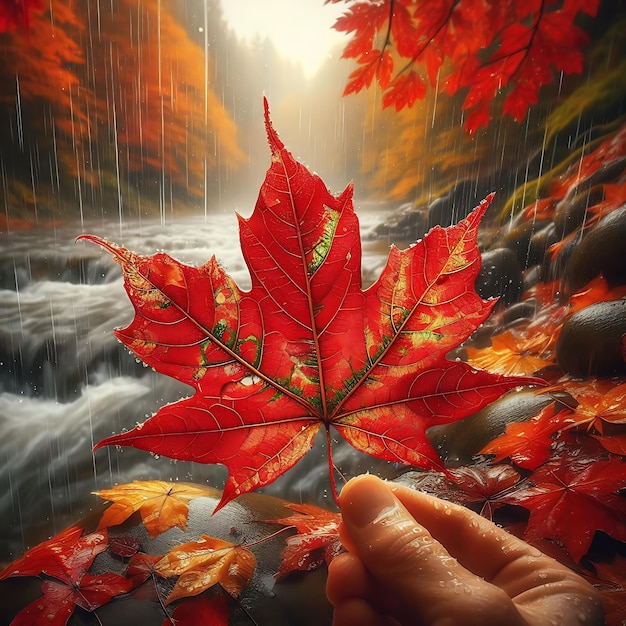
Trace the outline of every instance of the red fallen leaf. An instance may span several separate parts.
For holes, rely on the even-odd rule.
[[[520,479],[519,473],[509,465],[499,465],[479,466],[481,465],[461,467],[451,470],[451,474],[455,477],[455,484],[461,495],[449,499],[464,505],[479,503],[481,507],[479,513],[488,519],[492,521],[494,511],[502,505],[500,499],[512,490]]]
[[[165,577],[179,576],[165,604],[169,604],[181,598],[197,595],[219,583],[226,592],[235,598],[250,583],[256,564],[255,556],[244,547],[201,534],[200,540],[186,543],[174,548],[157,562],[155,570],[158,575]]]
[[[626,557],[617,554],[612,563],[594,563],[593,565],[599,578],[590,580],[600,591],[605,610],[605,622],[608,626],[613,625],[623,624],[626,613]]]
[[[626,498],[618,492],[626,487],[626,465],[618,457],[604,460],[573,453],[562,452],[545,463],[529,477],[530,486],[518,490],[502,498],[504,502],[521,505],[531,511],[525,536],[531,542],[536,538],[552,539],[562,543],[575,561],[579,561],[588,550],[596,530],[601,530],[619,541],[626,541]]]
[[[185,530],[187,525],[188,509],[188,502],[195,498],[209,495],[207,491],[200,487],[183,483],[173,483],[156,481],[136,481],[99,491],[97,495],[114,503],[104,513],[97,528],[104,528],[121,524],[136,511],[140,511],[143,523],[151,539],[175,526]]]
[[[228,626],[228,621],[230,614],[230,610],[225,596],[217,596],[210,598],[203,595],[188,599],[177,606],[172,616],[173,621],[167,618],[163,623],[163,626],[171,626],[173,622],[177,626],[195,626],[202,624],[209,626]]]
[[[581,382],[566,380],[553,388],[567,391],[577,401],[577,406],[570,408],[563,425],[564,429],[579,429],[583,428],[593,436],[609,452],[624,455],[626,450],[626,383],[617,386],[613,381],[601,379],[592,379]]]
[[[109,538],[109,548],[112,553],[123,558],[130,558],[138,552],[141,546],[141,542],[138,538],[131,536],[118,536]]]
[[[552,435],[563,428],[567,421],[568,411],[562,410],[556,411],[555,404],[550,404],[539,412],[536,416],[525,422],[508,424],[504,433],[490,442],[481,450],[479,454],[495,454],[494,462],[498,462],[508,457],[519,467],[532,470],[536,469],[550,457],[552,442]]]
[[[149,577],[157,575],[156,568],[156,564],[161,560],[162,556],[156,555],[151,555],[143,553],[137,553],[130,558],[126,573],[127,577],[132,579],[135,587],[137,586],[149,578]]]
[[[341,515],[313,505],[287,504],[289,508],[297,513],[285,518],[265,521],[272,523],[295,527],[298,532],[286,539],[286,546],[281,553],[282,561],[276,580],[280,580],[292,571],[309,571],[315,569],[325,562],[329,564],[342,550],[338,532]]]
[[[16,576],[36,576],[45,575],[50,577],[42,582],[43,597],[37,599],[22,610],[12,622],[12,626],[22,626],[45,623],[54,626],[64,626],[73,613],[76,605],[90,612],[109,602],[113,597],[129,591],[134,586],[132,581],[114,573],[105,573],[95,576],[91,575],[88,571],[95,557],[108,547],[108,539],[106,531],[95,532],[81,537],[83,529],[71,527],[59,535],[31,549],[0,573],[0,579]]]
[[[251,218],[239,218],[241,247],[252,279],[251,291],[242,291],[213,258],[199,268],[187,266],[162,253],[146,258],[92,236],[83,236],[110,251],[122,267],[126,289],[137,313],[132,323],[115,334],[148,365],[195,388],[195,396],[163,407],[155,416],[128,432],[105,439],[96,445],[127,445],[182,460],[225,464],[230,471],[218,509],[236,496],[270,483],[292,466],[309,450],[320,426],[326,429],[331,469],[330,429],[331,425],[356,449],[385,460],[445,469],[425,434],[426,427],[458,420],[482,408],[512,387],[541,381],[519,377],[509,378],[477,370],[465,363],[447,360],[446,354],[466,339],[488,316],[496,301],[483,301],[472,288],[480,267],[476,230],[492,196],[457,225],[446,228],[436,227],[422,240],[403,252],[393,246],[381,277],[366,291],[361,290],[361,253],[358,221],[352,206],[352,186],[334,198],[321,180],[293,158],[271,125],[266,101],[266,129],[273,158]]]
[[[595,434],[590,435],[599,442],[607,451],[617,455],[626,456],[626,433],[609,436],[593,435]]]
[[[568,171],[570,175],[563,179],[550,190],[553,196],[559,197],[563,197],[570,188],[581,184],[600,168],[626,154],[626,127],[621,127],[618,131],[602,142],[599,147],[595,149]],[[614,188],[611,193],[616,190]]]

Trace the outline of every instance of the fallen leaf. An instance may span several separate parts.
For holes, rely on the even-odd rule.
[[[564,427],[568,417],[568,410],[557,410],[554,403],[542,409],[536,416],[525,422],[513,422],[507,425],[505,432],[482,448],[480,454],[495,454],[493,461],[498,462],[508,457],[519,467],[532,470],[536,469],[549,458],[553,441],[552,436]]]
[[[450,471],[454,477],[458,495],[448,498],[453,501],[465,505],[480,504],[479,514],[492,521],[494,511],[502,505],[501,498],[513,489],[518,483],[520,479],[519,473],[509,465],[499,464],[484,466],[480,465],[459,467]]]
[[[173,622],[176,626],[197,626],[201,624],[208,626],[228,626],[228,622],[230,614],[230,609],[227,603],[227,598],[223,596],[217,596],[210,598],[202,595],[188,599],[177,606],[172,616]],[[172,620],[166,619],[162,626],[172,626]]]
[[[189,501],[195,498],[209,496],[209,491],[201,487],[183,483],[174,483],[152,480],[154,481],[136,481],[96,492],[100,497],[113,503],[104,513],[97,528],[105,528],[121,524],[137,511],[141,513],[142,521],[151,539],[175,526],[185,530],[187,526],[188,508]]]
[[[133,581],[117,574],[108,572],[93,576],[88,571],[95,557],[108,547],[107,531],[99,531],[83,536],[81,528],[71,527],[57,536],[34,547],[0,573],[0,580],[16,576],[46,576],[42,583],[43,597],[39,598],[20,611],[12,623],[13,626],[30,626],[40,624],[49,624],[53,626],[65,626],[77,606],[90,612],[107,603],[115,596],[128,592],[133,586]]]
[[[531,375],[548,366],[552,363],[553,359],[544,358],[541,354],[528,352],[522,341],[515,337],[512,331],[508,330],[492,337],[490,347],[479,349],[470,346],[466,348],[468,356],[467,361],[472,365],[496,373],[506,375]]]
[[[525,537],[531,541],[535,538],[552,539],[562,543],[575,561],[579,561],[587,552],[597,530],[601,530],[619,541],[626,541],[626,498],[618,493],[626,486],[626,463],[615,457],[608,460],[599,460],[595,457],[582,456],[575,451],[562,452],[547,462],[530,475],[527,487],[518,489],[503,498],[506,503],[521,505],[531,511]]]
[[[163,577],[179,576],[167,600],[166,605],[184,597],[195,596],[219,583],[226,592],[235,598],[250,583],[256,564],[255,556],[244,547],[204,535],[199,540],[186,543],[174,548],[155,565],[155,572]]]
[[[338,529],[341,519],[341,515],[313,505],[287,504],[288,508],[294,510],[295,514],[284,518],[266,521],[270,523],[296,527],[297,534],[291,536],[286,539],[286,545],[281,554],[282,561],[277,576],[278,581],[293,571],[309,571],[317,568],[323,563],[329,564],[343,550],[339,537]]]

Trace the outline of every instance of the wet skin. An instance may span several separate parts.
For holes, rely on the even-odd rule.
[[[327,586],[328,598],[335,608],[333,626],[387,626],[391,625],[440,626],[495,626],[602,625],[603,621],[600,596],[587,582],[569,569],[470,510],[404,487],[386,483],[373,476],[361,476],[348,482],[340,496],[343,521],[340,532],[348,552],[337,557],[330,565]]]

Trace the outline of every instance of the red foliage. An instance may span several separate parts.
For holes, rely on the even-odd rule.
[[[626,541],[626,498],[619,494],[626,481],[626,464],[616,457],[605,460],[598,460],[597,456],[588,456],[575,449],[557,454],[528,477],[530,485],[502,498],[504,502],[521,505],[530,510],[530,516],[525,536],[530,541],[537,538],[553,539],[563,544],[573,559],[578,561],[588,550],[596,530],[601,530],[620,541]]]
[[[477,465],[457,468],[451,471],[455,481],[455,486],[461,493],[452,500],[464,504],[480,504],[480,514],[487,518],[492,519],[494,510],[501,505],[500,498],[513,489],[520,479],[520,475],[511,467],[506,465],[483,466]]]
[[[289,508],[297,513],[285,518],[266,521],[273,523],[295,527],[298,532],[286,540],[287,545],[282,552],[282,562],[277,576],[279,580],[293,571],[309,571],[315,569],[325,562],[328,564],[341,552],[342,548],[338,532],[341,515],[312,505],[287,504]]]
[[[294,159],[270,124],[266,102],[266,126],[273,159],[251,218],[239,219],[242,250],[252,278],[252,290],[243,292],[213,258],[199,268],[185,265],[162,253],[146,258],[92,236],[85,236],[114,254],[124,273],[126,290],[135,307],[136,317],[127,328],[116,331],[117,336],[148,365],[195,388],[195,396],[164,407],[155,416],[128,432],[105,439],[97,445],[127,445],[174,458],[227,465],[229,476],[218,509],[236,496],[268,484],[300,460],[309,449],[319,428],[332,426],[356,449],[385,460],[442,469],[441,461],[424,433],[429,426],[455,421],[475,412],[512,387],[537,381],[520,377],[507,377],[476,370],[464,362],[447,360],[446,354],[466,339],[488,316],[496,301],[483,301],[472,288],[481,263],[476,241],[478,224],[489,203],[489,198],[456,226],[433,229],[423,240],[403,252],[393,246],[381,277],[366,291],[361,290],[361,254],[358,222],[352,206],[352,186],[334,198],[321,180]],[[328,434],[330,469],[332,460]]]
[[[227,626],[230,614],[230,610],[225,596],[217,596],[208,599],[205,595],[191,598],[184,602],[179,604],[176,608],[171,619],[166,619],[162,626],[170,626],[173,622],[177,626],[196,626],[199,624],[204,624],[212,626]]]
[[[0,0],[0,33],[14,30],[21,27],[28,31],[31,14],[42,9],[42,0]]]
[[[467,90],[462,108],[469,112],[464,124],[469,133],[487,125],[492,115],[491,103],[499,93],[504,92],[502,111],[520,122],[525,117],[529,106],[537,102],[539,90],[561,72],[568,74],[581,73],[583,65],[582,47],[588,42],[587,34],[573,23],[579,11],[593,17],[598,9],[599,0],[587,2],[548,0],[493,2],[482,0],[399,0],[363,1],[352,3],[334,25],[337,30],[353,34],[342,56],[356,60],[358,66],[350,75],[344,94],[355,93],[370,86],[375,76],[384,93],[383,107],[394,105],[398,110],[424,97],[426,81],[451,95],[462,89]],[[326,0],[336,3],[343,0]]]
[[[72,527],[62,533],[28,551],[0,573],[0,580],[16,576],[38,576],[45,575],[42,585],[43,597],[36,600],[22,610],[12,622],[12,626],[25,626],[37,623],[45,623],[54,626],[64,626],[73,613],[76,605],[90,612],[109,602],[112,597],[129,591],[133,586],[132,581],[114,573],[103,573],[97,576],[91,575],[88,570],[97,555],[107,549],[108,539],[106,531],[101,531],[82,536],[82,528]]]

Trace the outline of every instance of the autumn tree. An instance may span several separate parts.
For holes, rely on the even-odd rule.
[[[89,3],[61,2],[54,0],[44,7],[35,3],[23,4],[23,17],[10,23],[2,17],[12,4],[9,0],[0,0],[0,103],[11,123],[3,125],[2,145],[16,147],[6,172],[5,195],[12,206],[29,205],[30,213],[47,195],[56,197],[73,195],[73,204],[89,203],[96,208],[115,205],[115,211],[127,212],[137,195],[158,189],[161,208],[173,189],[191,198],[204,196],[214,172],[235,169],[245,158],[237,144],[237,127],[216,93],[212,60],[188,35],[169,10],[169,3],[148,0],[138,3],[122,0],[118,3],[100,5],[96,13]]]

